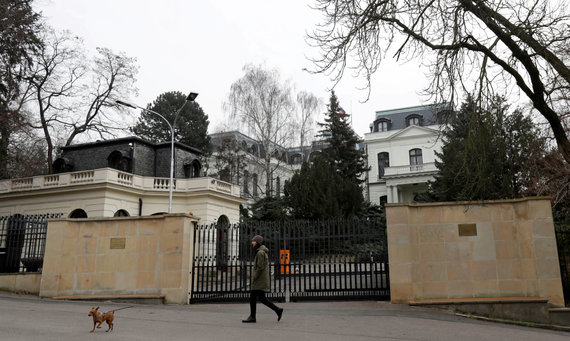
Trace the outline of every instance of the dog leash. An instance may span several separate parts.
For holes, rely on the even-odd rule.
[[[112,312],[114,313],[116,311],[125,309],[134,307],[134,305],[132,305],[130,306],[124,307],[117,309],[109,311],[107,312]]]

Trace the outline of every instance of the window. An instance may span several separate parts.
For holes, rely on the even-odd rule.
[[[374,122],[374,132],[382,132],[389,131],[391,127],[391,123],[389,119],[385,118],[380,118]]]
[[[243,193],[245,194],[249,194],[249,173],[250,172],[246,171],[244,173],[244,182]]]
[[[318,151],[314,151],[310,153],[309,157],[309,161],[312,162],[316,156],[320,154],[320,152]]]
[[[253,183],[253,196],[256,197],[258,196],[258,188],[257,190],[258,184],[258,175],[254,173],[252,177]]]
[[[200,161],[196,159],[193,160],[189,162],[184,162],[184,169],[185,177],[188,178],[195,178],[200,176],[201,166]]]
[[[385,208],[387,201],[387,197],[386,195],[379,197],[379,206],[380,206],[383,213],[385,212]]]
[[[414,114],[412,115],[408,115],[410,116],[406,117],[406,126],[417,125],[417,126],[421,126],[422,124],[422,116],[420,115]]]
[[[73,165],[70,161],[69,159],[63,158],[59,158],[54,161],[52,168],[54,173],[60,173],[69,172],[73,171]]]
[[[415,148],[417,149],[412,149],[409,151],[410,165],[419,165],[423,164],[422,153],[422,151],[423,150]]]
[[[378,166],[378,178],[382,178],[384,176],[385,172],[385,168],[389,167],[389,153],[387,152],[382,152],[377,154]]]
[[[122,209],[120,209],[114,213],[114,217],[127,217],[131,215],[127,211],[123,209]]]
[[[294,155],[293,155],[292,159],[292,163],[294,164],[298,164],[302,163],[302,158],[301,154],[296,154]]]
[[[86,218],[88,217],[86,212],[82,209],[76,209],[70,213],[69,218]]]
[[[109,154],[107,159],[109,168],[118,169],[116,170],[127,172],[131,172],[131,161],[130,157],[129,152],[125,151],[120,151],[116,150]]]

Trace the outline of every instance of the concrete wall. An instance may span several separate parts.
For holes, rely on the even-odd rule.
[[[564,306],[563,294],[551,208],[549,198],[531,198],[517,200],[474,203],[393,204],[387,206],[388,239],[391,294],[392,303],[404,303],[419,299],[487,297],[546,297],[552,306]]]
[[[116,295],[149,294],[164,295],[167,303],[187,304],[189,297],[191,268],[193,252],[193,227],[196,219],[183,213],[162,216],[148,217],[102,218],[80,220],[72,219],[49,220],[44,262],[40,288],[40,297],[48,297],[74,295]]]
[[[23,292],[35,294],[39,294],[40,288],[41,273],[20,273],[18,274],[0,274],[0,290],[14,292]]]

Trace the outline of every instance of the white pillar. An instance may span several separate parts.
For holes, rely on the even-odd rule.
[[[392,195],[392,199],[394,203],[398,203],[399,201],[398,193],[398,189],[397,186],[392,186],[392,191],[393,191]]]
[[[392,187],[394,186],[387,186],[387,203],[393,203],[392,194]]]

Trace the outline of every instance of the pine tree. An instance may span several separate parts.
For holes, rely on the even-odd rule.
[[[314,160],[312,164],[304,163],[300,171],[295,174],[290,180],[285,182],[284,190],[285,194],[285,201],[291,210],[291,214],[294,218],[301,219],[329,219],[337,217],[351,217],[355,216],[360,212],[363,205],[362,189],[355,183],[345,178],[341,177],[328,161],[318,155]]]
[[[367,170],[366,163],[366,158],[364,150],[358,149],[359,139],[350,126],[348,122],[348,116],[340,106],[334,91],[332,91],[328,108],[327,116],[324,123],[319,123],[321,129],[318,136],[324,139],[328,146],[323,152],[323,156],[327,162],[329,162],[341,177],[349,180],[356,184],[360,184],[365,181],[362,176]]]
[[[504,199],[520,197],[524,188],[529,185],[528,164],[534,150],[540,142],[533,124],[529,117],[525,117],[519,109],[509,114],[505,98],[495,96],[487,109],[479,107],[470,95],[460,109],[450,121],[448,128],[442,132],[444,144],[441,152],[437,152],[436,166],[440,172],[435,177],[435,181],[430,183],[430,194],[440,201],[462,201]]]
[[[189,102],[184,106],[183,110],[179,113],[174,126],[175,134],[175,141],[197,148],[207,153],[211,151],[210,138],[207,133],[209,122],[207,116],[197,102]],[[130,129],[136,135],[154,142],[166,141],[170,141],[171,137],[170,127],[158,116],[143,110],[139,119],[136,125]],[[186,102],[186,97],[183,93],[176,91],[161,93],[153,103],[147,105],[147,109],[152,110],[162,115],[172,124],[177,110]]]

